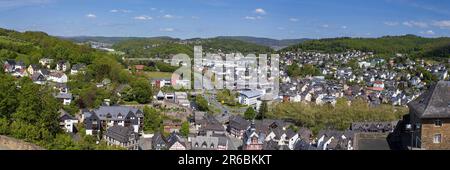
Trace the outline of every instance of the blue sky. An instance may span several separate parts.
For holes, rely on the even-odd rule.
[[[348,36],[353,37],[377,37],[385,35],[394,35],[413,34],[428,37],[450,36],[450,1],[434,0],[0,0],[0,27],[22,31],[29,30],[44,31],[52,35],[65,36],[77,36],[81,35],[96,36],[138,36],[142,37],[167,36],[182,38],[225,36],[254,36],[281,39],[304,38],[320,38]]]

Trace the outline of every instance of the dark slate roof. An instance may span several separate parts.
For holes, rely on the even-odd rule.
[[[40,69],[40,72],[44,75],[46,76],[50,74],[49,70],[45,69]]]
[[[251,143],[251,139],[252,137],[256,137],[258,138],[258,142],[259,144],[263,144],[265,140],[266,136],[266,133],[261,131],[258,131],[255,123],[253,122],[248,128],[245,132],[244,135],[244,139],[243,137],[244,144],[249,144]]]
[[[32,67],[34,69],[39,69],[40,67],[40,65],[35,64],[31,64],[30,67]]]
[[[294,135],[295,136],[296,133],[291,129],[289,129],[291,128],[287,129],[286,134],[287,139],[291,139]]]
[[[250,122],[244,119],[242,116],[238,115],[236,116],[231,116],[230,119],[230,124],[229,122],[230,127],[241,130],[246,130],[247,128],[250,124]]]
[[[264,143],[263,146],[263,150],[279,150],[280,147],[279,146],[277,142],[272,140],[269,141]]]
[[[203,112],[195,111],[194,114],[194,122],[197,124],[202,124],[207,123],[205,119],[205,114],[207,113]]]
[[[156,132],[152,138],[152,142],[151,142],[153,146],[154,150],[155,148],[159,143],[161,146],[165,146],[166,144],[166,140],[162,134],[158,132],[157,133]]]
[[[60,99],[72,99],[73,98],[72,94],[68,93],[57,93],[59,94],[55,95],[55,98]]]
[[[96,128],[100,128],[100,124],[101,122],[99,118],[96,114],[92,114],[92,113],[86,110],[87,111],[83,111],[83,113],[85,118],[84,122],[86,130],[87,129],[93,129],[94,125],[93,122],[97,122]]]
[[[112,117],[107,119],[111,120],[122,120],[129,116],[143,117],[143,113],[139,109],[131,107],[121,106],[101,106],[101,107],[92,111],[102,120],[106,120],[108,115],[109,115],[111,116]],[[119,118],[119,116],[122,116],[122,119]],[[137,124],[137,119],[133,119],[136,120],[135,124],[136,122]]]
[[[319,149],[311,145],[307,142],[303,140],[299,140],[295,143],[294,150],[319,150]]]
[[[450,118],[450,81],[441,81],[429,88],[429,91],[423,94],[415,100],[409,103],[408,105],[412,111],[414,111],[418,117],[423,118]]]
[[[107,136],[121,142],[122,143],[128,142],[131,137],[135,137],[139,136],[133,131],[132,127],[114,126],[107,130],[106,135]]]
[[[185,139],[180,136],[182,135],[178,134],[180,133],[174,132],[173,133],[172,132],[166,140],[169,147],[170,147],[176,143],[177,142],[178,142],[185,147],[186,147]]]
[[[60,114],[59,119],[60,121],[71,120],[77,120],[67,112],[66,111],[61,109],[59,112]]]
[[[252,90],[244,90],[246,91],[241,91],[239,92],[240,94],[245,96],[249,98],[252,98],[261,96],[262,94],[261,92]]]
[[[203,127],[201,128],[205,131],[225,131],[224,127],[222,126],[223,125],[217,122],[207,122],[209,123],[205,123],[207,124]]]
[[[217,149],[219,141],[219,139],[220,138],[216,137],[198,136],[194,138],[193,137],[191,142],[192,146],[192,149],[197,150],[212,150]]]
[[[393,121],[391,122],[355,122],[351,124],[350,130],[354,131],[363,132],[381,132],[390,131],[394,130],[398,122],[399,121]]]
[[[16,65],[16,61],[11,59],[7,59],[5,62],[5,65],[7,62],[7,64],[15,66]]]
[[[46,79],[45,78],[41,73],[35,72],[32,76],[32,78],[31,76],[32,81],[45,81]]]
[[[78,70],[82,69],[86,67],[86,64],[80,63],[79,64],[75,64],[72,68],[72,70]]]
[[[309,143],[310,141],[310,137],[311,139],[312,134],[311,130],[310,130],[306,128],[300,128],[298,132],[299,136],[299,138]]]

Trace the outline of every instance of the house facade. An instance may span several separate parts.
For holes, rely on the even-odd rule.
[[[240,91],[239,93],[239,97],[238,99],[239,103],[245,105],[250,106],[254,105],[255,107],[258,102],[258,100],[262,95],[262,93],[258,91]]]
[[[78,122],[78,120],[69,114],[65,111],[64,110],[60,110],[60,114],[59,118],[60,126],[65,132],[70,133],[74,133],[76,131],[76,127],[75,126]]]
[[[103,138],[107,143],[108,145],[113,146],[117,146],[125,148],[129,150],[138,150],[139,148],[139,134],[135,132],[133,128],[131,127],[126,127],[115,125],[107,130]]]
[[[413,147],[415,147],[430,150],[445,150],[450,149],[450,81],[441,81],[429,88],[429,91],[423,94],[415,100],[409,103],[408,105],[410,109],[410,122],[409,126],[413,133]]]
[[[95,134],[87,132],[97,132],[100,130],[106,130],[111,127],[118,125],[119,126],[128,127],[132,127],[134,132],[138,133],[142,132],[143,126],[143,117],[144,119],[143,112],[140,110],[132,107],[120,106],[101,106],[100,108],[90,111],[84,113],[85,124],[86,128],[86,134]]]

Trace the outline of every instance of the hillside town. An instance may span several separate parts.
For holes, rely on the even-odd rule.
[[[61,128],[66,132],[76,136],[80,134],[93,136],[109,145],[131,150],[356,150],[413,148],[424,149],[447,148],[448,144],[441,137],[446,134],[438,128],[443,126],[450,110],[449,95],[448,69],[443,63],[428,63],[424,60],[411,60],[399,53],[388,61],[371,52],[349,51],[344,53],[330,54],[315,52],[284,52],[280,58],[280,69],[271,69],[272,72],[279,72],[280,90],[277,95],[265,90],[250,89],[246,86],[232,89],[231,102],[235,102],[239,107],[231,107],[218,99],[220,90],[203,91],[193,90],[172,90],[174,86],[188,87],[190,81],[184,81],[179,75],[168,78],[148,78],[147,83],[153,87],[153,94],[151,103],[145,105],[128,103],[111,103],[111,99],[105,97],[101,105],[93,109],[80,109],[73,115],[61,108],[59,120]],[[362,98],[369,106],[389,105],[396,107],[409,107],[409,115],[399,120],[352,122],[345,130],[329,129],[321,129],[316,132],[289,119],[244,117],[245,110],[261,110],[269,104],[280,103],[301,103],[309,105],[335,106],[339,99],[345,99],[351,106],[351,101]],[[38,85],[53,87],[55,97],[63,105],[70,106],[79,96],[72,95],[68,77],[85,73],[87,65],[83,63],[72,64],[67,61],[42,58],[38,63],[26,65],[21,60],[6,60],[3,64],[4,72],[16,78],[28,78]],[[233,85],[249,77],[248,68],[242,67],[235,63],[226,63],[213,59],[206,59],[199,65],[194,65],[193,69],[198,71],[211,70],[212,74],[236,78],[236,81],[226,81]],[[148,107],[157,109],[163,117],[161,131],[144,131],[145,111]],[[296,75],[289,70],[293,67],[300,68],[312,67],[315,72],[302,76]],[[134,65],[127,69],[130,73],[143,74],[145,65]],[[96,88],[108,88],[112,82],[108,78],[96,83]],[[216,109],[203,109],[197,98],[205,99],[208,106]],[[233,66],[234,72],[216,70]],[[427,124],[419,119],[426,119],[434,128],[424,128]],[[126,93],[122,90],[118,90],[117,97],[122,98]],[[377,142],[366,142],[375,137]],[[275,83],[269,80],[267,86]],[[413,144],[408,146],[411,139]]]

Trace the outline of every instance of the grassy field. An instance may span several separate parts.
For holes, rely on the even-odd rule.
[[[168,78],[170,79],[172,75],[172,73],[162,72],[145,72],[144,75],[148,78],[150,79],[155,78]]]

